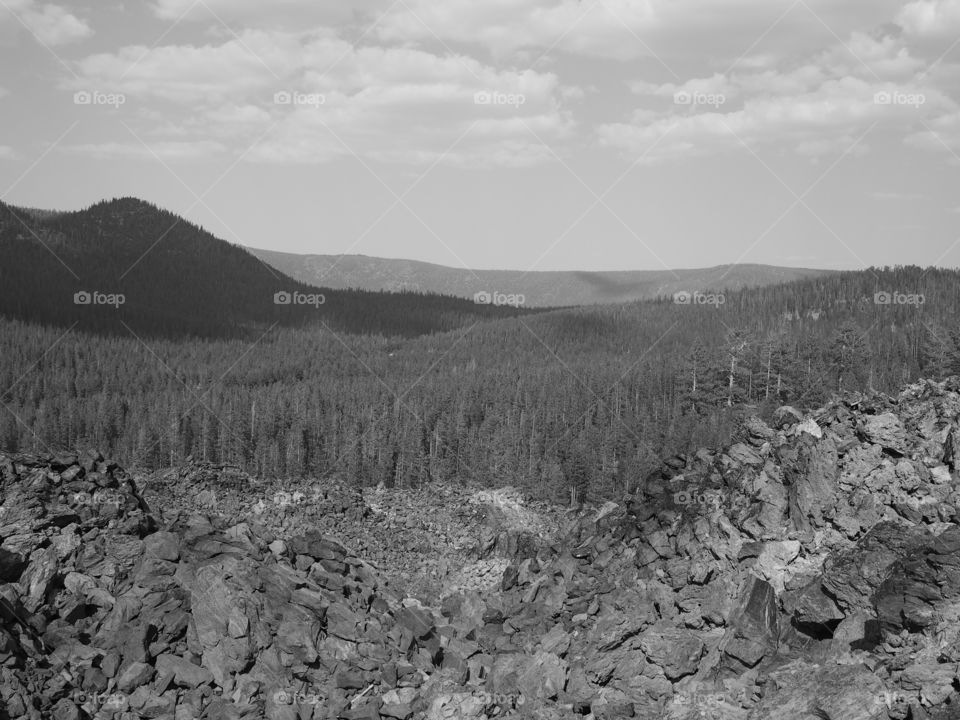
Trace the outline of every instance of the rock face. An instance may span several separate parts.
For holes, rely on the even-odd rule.
[[[441,502],[469,510],[460,529],[446,526],[440,499],[384,493],[276,492],[224,468],[196,466],[163,474],[169,486],[153,513],[133,477],[96,454],[44,456],[0,455],[0,718],[322,719],[561,718],[885,719],[958,718],[960,676],[960,479],[956,474],[960,382],[910,385],[897,399],[876,395],[843,397],[807,416],[789,407],[776,414],[778,430],[750,417],[731,447],[672,459],[622,502],[584,509],[575,518],[530,504],[513,490],[449,493]],[[429,593],[419,576],[404,584],[421,556],[446,567]],[[484,563],[483,583],[466,583],[463,564]],[[464,536],[446,548],[438,539]],[[436,516],[428,529],[423,506]]]

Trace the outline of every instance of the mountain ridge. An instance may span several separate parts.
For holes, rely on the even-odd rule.
[[[521,270],[457,268],[436,263],[400,258],[384,258],[359,254],[303,254],[248,248],[250,252],[272,267],[302,282],[332,287],[390,291],[413,290],[469,297],[481,292],[497,292],[523,294],[527,307],[549,307],[620,303],[667,296],[683,291],[731,290],[831,275],[840,271],[814,268],[797,268],[751,263],[744,264],[734,263],[702,268],[678,268],[662,270],[585,271],[573,270],[525,271]]]
[[[507,317],[531,311],[516,307],[483,306],[461,298],[321,288],[298,281],[268,266],[245,248],[221,239],[200,226],[139,198],[127,197],[101,201],[77,212],[55,213],[18,208],[0,203],[0,315],[43,323],[106,332],[174,336],[256,335],[275,325],[324,325],[343,332],[409,336],[461,327],[480,319]]]

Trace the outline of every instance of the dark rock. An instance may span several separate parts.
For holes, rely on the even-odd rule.
[[[954,526],[936,537],[925,536],[919,547],[909,547],[906,556],[892,564],[876,591],[873,600],[882,629],[889,633],[898,633],[904,629],[913,632],[921,631],[931,626],[938,620],[940,607],[960,600],[960,528]]]
[[[727,620],[728,630],[721,644],[721,648],[727,657],[747,668],[755,667],[764,657],[771,656],[776,652],[779,640],[779,619],[775,592],[771,584],[751,575],[744,584],[739,597],[739,605]]]

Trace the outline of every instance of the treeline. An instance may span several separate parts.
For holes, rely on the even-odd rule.
[[[0,322],[0,448],[10,451],[98,446],[129,467],[154,468],[193,458],[238,464],[252,473],[275,477],[335,475],[358,484],[416,485],[429,480],[518,485],[542,497],[565,498],[571,489],[596,497],[615,496],[659,466],[662,457],[728,440],[744,412],[768,417],[782,403],[814,409],[836,391],[872,388],[893,392],[912,379],[960,373],[960,336],[954,319],[960,310],[960,273],[909,267],[871,270],[779,286],[727,293],[721,305],[679,305],[667,300],[518,317],[408,340],[378,336],[348,336],[321,329],[277,329],[259,340],[142,341],[134,337],[100,337],[8,320]]]

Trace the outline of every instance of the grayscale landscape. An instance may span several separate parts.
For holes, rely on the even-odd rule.
[[[364,0],[343,4],[298,0],[0,0],[0,720],[960,720],[960,0],[496,0]]]

